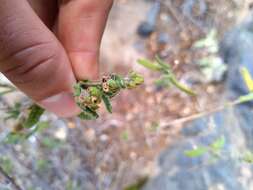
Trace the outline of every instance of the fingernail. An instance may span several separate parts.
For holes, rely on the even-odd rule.
[[[47,110],[54,113],[59,116],[62,117],[69,117],[78,115],[80,113],[80,109],[78,107],[75,102],[72,94],[67,92],[63,92],[63,93],[58,94],[47,98],[41,101],[37,102],[38,104]]]
[[[69,56],[77,79],[81,80],[88,79],[97,79],[99,71],[97,53],[95,52],[73,52],[68,54],[70,55]]]

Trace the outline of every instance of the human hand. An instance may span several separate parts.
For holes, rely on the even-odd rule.
[[[96,78],[98,74],[98,57],[100,44],[108,14],[114,0],[13,0],[1,0],[0,9],[0,71],[21,90],[44,108],[55,113],[60,116],[66,117],[76,115],[79,111],[74,101],[72,94],[72,88],[74,83],[79,79]]]

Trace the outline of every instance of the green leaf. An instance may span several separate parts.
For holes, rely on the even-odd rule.
[[[37,171],[43,173],[41,172],[46,172],[50,167],[51,166],[51,162],[49,160],[39,159],[37,160],[36,161],[36,165],[35,166]]]
[[[140,59],[136,62],[139,62],[137,63],[143,66],[148,69],[152,70],[153,71],[161,71],[162,69],[162,68],[159,64],[155,63],[152,62],[146,59]]]
[[[165,63],[159,56],[156,56],[155,59],[162,69],[163,71],[168,72],[168,71],[171,72],[171,68],[169,64]]]
[[[4,140],[4,143],[9,144],[16,144],[24,140],[25,138],[24,134],[13,132],[12,132],[8,134]]]
[[[185,151],[184,153],[187,157],[196,158],[194,157],[199,157],[203,155],[208,152],[208,149],[206,147],[200,146],[202,147],[198,147],[195,149]]]
[[[186,86],[180,83],[173,74],[168,78],[170,78],[170,82],[176,87],[180,90],[191,96],[196,96],[197,94],[192,90]]]
[[[115,74],[110,77],[114,80],[115,80],[115,81],[118,85],[120,88],[125,89],[126,87],[125,81],[124,80],[121,76],[117,75],[116,76]]]
[[[225,137],[223,136],[221,137],[216,140],[210,145],[211,149],[215,152],[219,151],[224,147],[225,143]]]
[[[195,48],[204,48],[206,49],[208,53],[217,53],[219,49],[219,47],[217,35],[217,31],[216,29],[212,29],[207,35],[206,37],[199,40],[194,43],[193,46]]]
[[[241,69],[241,73],[245,83],[247,86],[249,91],[252,92],[253,92],[253,80],[251,75],[250,74],[250,73],[246,67],[242,67]]]
[[[102,99],[108,112],[111,113],[112,113],[112,106],[110,100],[110,99],[107,95],[103,94],[102,97]]]
[[[139,74],[133,71],[129,73],[129,77],[131,81],[135,84],[135,87],[144,83],[144,79],[143,76],[142,76]]]
[[[99,117],[97,113],[94,111],[86,107],[86,108],[83,112],[78,115],[79,118],[83,120],[94,120],[98,118]]]
[[[41,117],[45,110],[39,106],[35,104],[33,105],[29,108],[30,110],[30,112],[27,119],[25,120],[24,125],[23,123],[24,128],[30,128],[32,127],[39,122],[40,117]]]
[[[14,169],[12,162],[9,158],[5,157],[1,157],[0,160],[0,165],[3,169],[8,175],[12,175],[11,174],[13,171],[13,167]]]
[[[137,179],[139,180],[135,183],[131,185],[130,185],[123,190],[141,190],[147,182],[148,181],[148,177],[144,177],[139,179]]]
[[[244,154],[242,158],[243,161],[251,164],[253,163],[253,153],[249,151],[248,151],[245,153]]]
[[[242,96],[239,97],[237,101],[239,104],[245,103],[251,101],[253,101],[253,93],[249,93],[249,94]]]
[[[38,132],[41,132],[45,129],[50,127],[49,122],[41,122],[37,123],[36,127],[31,131],[27,134],[25,136],[26,140],[27,139],[33,135]]]
[[[74,96],[80,96],[81,95],[82,87],[81,89],[81,84],[80,83],[76,83],[74,86]]]
[[[17,102],[19,103],[15,103],[15,105],[8,110],[6,114],[8,115],[3,119],[6,121],[10,119],[17,119],[19,116],[21,112],[21,103]]]
[[[50,137],[46,137],[42,139],[41,144],[47,148],[51,149],[55,149],[61,147],[59,146],[63,145],[63,141],[61,141],[58,139],[57,139]]]

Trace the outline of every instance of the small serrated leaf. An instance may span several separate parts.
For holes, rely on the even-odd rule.
[[[81,94],[82,89],[80,83],[76,83],[74,86],[74,96],[80,96]]]
[[[83,120],[94,120],[98,118],[99,117],[97,113],[88,108],[86,108],[83,112],[78,115],[79,118]]]
[[[112,113],[112,106],[110,100],[110,99],[107,95],[103,94],[102,97],[102,99],[108,112],[111,113]]]
[[[35,104],[33,105],[29,108],[30,110],[29,114],[27,118],[23,124],[23,127],[26,128],[30,128],[32,127],[39,122],[40,117],[41,117],[45,110],[39,106]]]
[[[187,157],[196,158],[194,157],[199,157],[203,155],[208,152],[208,149],[206,147],[200,146],[202,147],[198,147],[195,149],[185,151],[184,153]]]

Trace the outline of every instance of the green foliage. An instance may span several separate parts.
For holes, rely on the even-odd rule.
[[[111,99],[116,95],[123,89],[130,89],[135,88],[140,85],[145,81],[142,76],[135,72],[130,72],[128,76],[124,78],[121,76],[115,74],[108,76],[104,76],[101,81],[90,81],[86,80],[78,82],[74,87],[74,95],[77,105],[81,108],[82,112],[78,117],[84,120],[93,120],[98,118],[99,116],[97,112],[99,108],[100,103],[103,102],[108,112],[112,113]]]
[[[23,126],[24,128],[28,128],[28,129],[32,127],[38,123],[40,118],[44,112],[44,109],[39,106],[35,104],[33,105],[29,108],[29,113],[27,119],[24,121]]]
[[[38,123],[37,123],[35,127],[26,134],[25,137],[26,139],[38,132],[41,132],[45,130],[45,129],[50,127],[50,124],[47,122],[40,122]]]
[[[253,153],[249,151],[248,151],[244,153],[242,157],[242,161],[247,162],[245,163],[253,164]]]
[[[98,118],[99,117],[97,113],[96,112],[92,110],[87,107],[88,108],[86,108],[82,110],[83,112],[78,115],[79,118],[83,120],[94,120]]]
[[[61,147],[63,144],[63,142],[58,139],[57,139],[50,137],[46,137],[42,139],[41,144],[45,147],[51,149],[55,149]]]
[[[245,83],[248,88],[249,92],[248,94],[241,96],[235,101],[236,104],[240,104],[245,103],[251,101],[253,101],[253,80],[251,75],[250,74],[250,73],[247,68],[243,67],[241,70],[241,73]]]
[[[147,68],[148,69],[152,70],[153,71],[162,71],[162,69],[160,65],[155,62],[151,62],[150,60],[144,59],[139,59],[138,62],[139,64]]]
[[[20,143],[27,139],[33,135],[37,132],[41,132],[45,129],[50,127],[49,123],[47,122],[38,122],[35,126],[35,127],[28,129],[24,130],[24,129],[21,123],[17,125],[22,127],[17,131],[15,131],[15,129],[7,135],[4,141],[5,144],[15,144]]]
[[[108,112],[111,113],[112,113],[112,106],[110,101],[110,97],[104,94],[102,95],[102,99]]]
[[[14,104],[14,106],[9,108],[6,113],[6,117],[3,119],[6,121],[10,119],[18,119],[19,115],[20,117],[21,110],[22,106],[21,108],[21,104],[22,103],[18,102]]]
[[[196,48],[203,48],[208,49],[206,50],[210,53],[217,53],[219,49],[219,44],[218,39],[217,30],[213,29],[207,34],[207,36],[199,40],[193,44],[193,47]]]
[[[17,90],[16,89],[14,86],[7,84],[0,84],[0,96],[4,96],[5,95],[13,92]]]
[[[141,178],[135,183],[125,188],[124,190],[141,190],[144,186],[148,180],[148,177],[144,177],[142,178]]]
[[[206,146],[198,146],[195,148],[194,149],[185,151],[185,156],[193,158],[203,156],[203,155],[208,153],[210,155],[215,157],[219,156],[220,153],[223,148],[224,148],[225,144],[225,137],[223,136],[221,136],[212,143],[210,145]]]
[[[45,172],[50,168],[51,162],[49,160],[41,159],[37,160],[36,161],[36,165],[35,166],[37,171],[42,172],[40,173]]]
[[[203,155],[208,152],[208,149],[206,147],[200,146],[202,147],[198,147],[194,149],[185,151],[185,155],[188,157],[195,158],[195,157],[199,157]]]
[[[246,67],[242,67],[241,69],[241,73],[245,83],[248,88],[249,92],[253,92],[253,80],[250,74],[250,73]]]
[[[223,136],[219,138],[213,142],[210,146],[210,148],[211,148],[213,152],[218,152],[224,147],[225,143],[225,137]]]
[[[66,186],[66,190],[80,190],[83,189],[79,186],[81,185],[76,184],[74,181],[70,180],[68,180]]]
[[[188,87],[185,85],[179,82],[176,77],[172,70],[172,68],[157,56],[155,59],[155,62],[152,62],[148,60],[144,59],[142,59],[138,60],[138,63],[143,66],[150,70],[160,72],[161,74],[161,78],[155,82],[160,86],[168,87],[169,86],[175,86],[175,87],[189,95],[194,96],[196,96],[196,93]]]
[[[6,137],[4,141],[5,144],[16,144],[22,142],[24,139],[25,141],[25,135],[23,133],[11,132],[6,136]]]
[[[14,167],[13,166],[12,161],[8,158],[4,156],[2,157],[0,157],[0,165],[4,171],[5,172],[9,175],[11,175],[12,172]]]
[[[239,97],[237,101],[238,103],[239,104],[248,102],[253,100],[253,93],[249,93],[249,94],[242,96]]]

